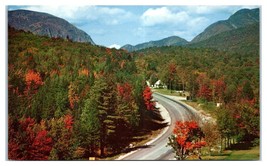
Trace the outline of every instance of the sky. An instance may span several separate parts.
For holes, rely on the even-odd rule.
[[[57,6],[8,6],[8,10],[23,9],[48,13],[58,17],[60,17],[75,25],[75,26],[89,34],[95,43],[102,46],[119,48],[126,44],[136,45],[142,43],[150,41],[159,40],[171,36],[178,36],[190,41],[197,35],[203,31],[206,27],[215,22],[221,20],[225,20],[237,11],[243,8],[255,8],[259,6],[198,6],[194,5],[188,6],[146,6],[144,5],[134,6],[78,6],[74,5],[70,6]]]

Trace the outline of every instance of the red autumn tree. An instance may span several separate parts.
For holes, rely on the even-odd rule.
[[[143,92],[143,97],[146,107],[146,108],[148,111],[153,110],[154,110],[155,106],[155,102],[151,100],[153,99],[152,95],[152,92],[150,88],[150,87],[147,86]]]
[[[36,124],[35,120],[31,118],[21,119],[17,124],[18,129],[12,130],[13,134],[9,139],[8,142],[8,155],[9,159],[14,160],[47,160],[49,155],[52,148],[52,138],[48,136],[47,131],[45,130],[35,131],[36,126],[40,124]],[[15,124],[10,124],[12,128],[13,126],[14,128]]]
[[[176,155],[175,156],[177,160],[184,160],[191,154],[193,154],[193,152],[198,152],[198,149],[206,145],[206,142],[201,139],[205,136],[204,135],[197,123],[194,121],[187,121],[183,122],[181,121],[177,121],[175,127],[173,131],[173,134],[169,139],[168,145],[172,147],[174,150]]]
[[[69,130],[72,130],[73,126],[73,122],[74,124],[72,115],[68,115],[70,114],[66,115],[65,116],[64,120],[65,124],[65,128]]]
[[[210,82],[211,82],[206,73],[199,73],[197,78],[196,80],[198,84],[199,88],[197,94],[198,97],[209,101],[212,99],[212,90],[210,86]]]
[[[197,96],[201,98],[205,99],[209,101],[212,99],[212,91],[208,85],[204,84],[199,88]]]
[[[34,160],[47,160],[49,155],[52,148],[52,138],[47,136],[48,132],[45,130],[41,130],[43,131],[39,131],[36,135],[31,146],[31,147],[30,151],[29,151],[31,155],[31,159]]]
[[[218,102],[222,102],[224,93],[226,89],[226,85],[224,80],[225,79],[221,78],[217,80],[213,80],[211,81],[212,89],[213,99]]]
[[[123,83],[125,84],[121,84],[117,85],[117,89],[118,93],[119,96],[126,101],[130,102],[129,101],[131,98],[132,88],[131,84],[127,83]]]

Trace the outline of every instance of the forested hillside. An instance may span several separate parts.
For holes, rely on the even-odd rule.
[[[192,47],[211,48],[226,51],[239,53],[240,54],[259,54],[260,46],[259,42],[260,40],[260,28],[259,23],[255,23],[255,24],[250,25],[236,29],[223,32],[213,36],[205,40],[204,40],[186,45],[186,47]]]
[[[90,36],[65,20],[48,14],[23,10],[9,11],[8,16],[8,148],[8,160],[62,160],[115,159],[120,155],[132,151],[136,151],[123,159],[153,159],[158,160],[173,159],[173,151],[177,160],[197,159],[201,159],[200,153],[208,152],[211,158],[212,150],[221,156],[225,150],[233,145],[241,148],[255,146],[259,150],[260,136],[260,46],[260,9],[241,9],[227,19],[212,24],[190,42],[177,36],[168,37],[160,40],[147,42],[133,46],[128,44],[118,50],[95,45]],[[148,18],[158,11],[160,15],[169,13],[175,16],[163,23],[161,17],[157,23],[158,16],[145,24],[148,19],[144,19],[142,24],[136,24],[136,17],[127,14],[126,10],[139,11],[133,7],[107,7],[101,8],[89,7],[87,13],[80,18],[75,18],[97,37],[101,36],[100,44],[108,46],[110,42],[122,44],[132,37],[137,41],[133,35],[139,36],[139,29],[134,33],[136,27],[144,26],[140,34],[144,35],[144,39],[150,35],[154,38],[171,31],[167,27],[175,27],[175,35],[177,26],[183,27],[176,16],[183,17],[185,21],[190,20],[176,12],[188,9],[171,10],[166,7],[155,8],[151,6],[143,8],[139,13],[141,18]],[[100,10],[102,16],[97,19],[87,19],[93,12]],[[116,13],[127,17],[120,18],[123,24],[111,19]],[[116,23],[117,29],[112,37],[105,35],[103,29],[113,32]],[[167,149],[167,145],[171,146],[174,151]],[[124,37],[125,29],[130,30]],[[155,91],[162,94],[154,94],[154,100],[152,95]],[[125,28],[126,23],[132,27]],[[104,19],[101,25],[99,19]],[[112,40],[118,36],[118,41]],[[167,130],[161,130],[168,125]],[[260,154],[256,153],[255,160]],[[155,108],[158,101],[159,108]],[[186,24],[185,28],[191,31]],[[197,108],[195,110],[187,105]],[[90,27],[86,26],[90,21]],[[218,15],[223,14],[221,10]]]
[[[8,158],[12,160],[84,160],[91,156],[102,157],[112,156],[123,151],[133,139],[135,135],[158,128],[156,121],[160,119],[154,105],[150,88],[146,86],[145,81],[149,80],[153,85],[159,78],[171,90],[187,91],[191,99],[215,104],[221,102],[221,106],[214,110],[220,136],[228,141],[233,138],[238,142],[246,142],[258,144],[260,136],[260,110],[259,106],[260,100],[260,59],[258,51],[243,53],[228,51],[227,52],[204,48],[191,48],[174,46],[168,47],[151,48],[132,53],[122,50],[109,49],[84,43],[78,43],[67,40],[37,36],[30,33],[19,31],[9,28],[8,37]]]
[[[150,88],[146,86],[144,76],[138,72],[133,55],[121,50],[110,49],[91,45],[84,43],[78,43],[61,39],[42,37],[9,28],[8,33],[8,134],[8,158],[12,160],[61,160],[86,159],[90,156],[103,157],[115,154],[121,151],[132,141],[132,137],[142,131],[150,132],[152,124],[153,116],[158,118],[152,99]]]
[[[221,20],[212,24],[206,28],[203,32],[196,36],[191,42],[192,43],[203,41],[208,39],[221,33],[244,27],[252,25],[260,22],[260,12],[259,8],[254,8],[256,9],[241,9],[236,12],[230,16],[227,20]]]
[[[216,108],[212,113],[215,117],[221,137],[228,140],[234,139],[238,142],[247,142],[247,144],[254,142],[255,144],[259,143],[260,129],[260,110],[259,106],[260,100],[260,60],[259,54],[256,50],[254,53],[240,53],[228,51],[226,52],[203,48],[166,47],[152,48],[143,50],[136,53],[138,63],[138,70],[146,75],[146,79],[150,81],[152,85],[159,79],[171,90],[176,90],[189,92],[189,97],[195,101],[202,101],[199,103],[206,103],[210,105],[214,105],[219,102],[221,106]]]
[[[121,49],[127,50],[127,51],[131,52],[140,50],[152,47],[156,47],[169,46],[180,46],[188,44],[188,43],[189,42],[184,39],[177,36],[172,36],[156,41],[152,41],[139,44],[138,44],[134,46],[128,44],[121,47]]]

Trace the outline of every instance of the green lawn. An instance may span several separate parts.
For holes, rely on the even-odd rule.
[[[228,156],[223,160],[259,160],[260,158],[260,151],[259,146],[255,147],[251,148],[253,149],[247,150],[236,150],[231,152],[229,156]]]
[[[171,90],[167,89],[152,89],[153,92],[157,92],[165,95],[180,96],[182,96],[182,94],[178,92],[177,92],[174,90],[173,89],[171,94]]]
[[[209,156],[202,156],[202,159],[205,160],[259,160],[260,158],[260,152],[259,145],[248,150],[226,150],[224,151],[220,154],[213,155]]]

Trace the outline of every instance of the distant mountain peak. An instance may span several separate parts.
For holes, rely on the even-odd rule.
[[[52,15],[47,13],[38,12],[26,10],[15,10],[13,11],[8,11],[8,24],[9,26],[14,28],[20,30],[28,31],[38,35],[58,38],[69,39],[76,42],[83,42],[90,43],[94,45],[96,45],[95,44],[89,35],[83,31],[79,29],[67,21],[61,18]]]
[[[259,22],[259,8],[254,8],[256,9],[243,9],[239,10],[232,15],[226,20],[219,21],[214,23],[209,26],[202,32],[193,39],[190,43],[194,43],[206,40],[211,37],[221,33],[224,32],[239,28]]]
[[[121,49],[124,49],[130,52],[139,50],[152,47],[156,47],[169,46],[180,46],[185,45],[189,42],[184,39],[177,36],[172,36],[159,40],[146,42],[144,43],[138,44],[134,46],[127,44],[121,47]]]

